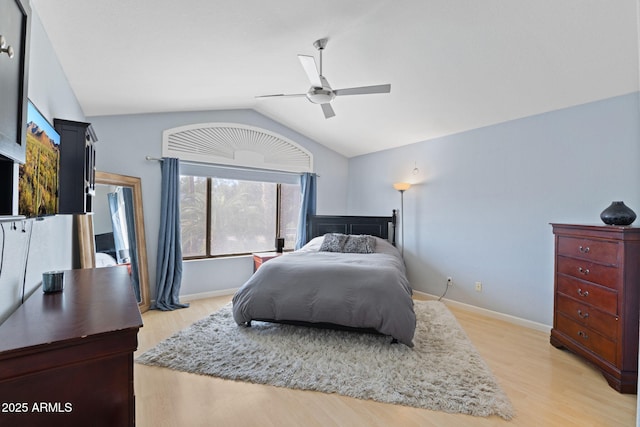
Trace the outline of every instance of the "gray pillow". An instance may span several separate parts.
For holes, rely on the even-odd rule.
[[[366,254],[375,252],[376,241],[374,237],[367,235],[349,235],[346,240],[344,244],[342,252],[347,253],[362,253]]]
[[[342,252],[346,241],[348,236],[343,234],[337,233],[326,233],[324,237],[323,241],[320,247],[319,251],[336,252]]]

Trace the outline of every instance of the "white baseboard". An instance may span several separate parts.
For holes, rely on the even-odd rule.
[[[184,295],[180,295],[180,301],[185,302],[214,297],[233,295],[239,288],[232,288],[230,289],[226,289],[207,292],[201,293]]]
[[[510,315],[494,311],[444,298],[443,300],[447,305],[483,315],[505,321],[513,324],[544,332],[549,333],[552,327],[551,326]],[[428,299],[433,299],[437,300],[439,297],[434,295],[415,290],[413,290],[414,293],[422,296]]]

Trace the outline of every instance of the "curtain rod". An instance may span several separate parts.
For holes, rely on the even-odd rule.
[[[184,161],[180,160],[180,164],[181,163],[198,166],[208,166],[226,169],[239,170],[244,170],[264,172],[270,173],[287,174],[301,175],[304,172],[300,172],[282,171],[266,169],[259,168],[245,167],[234,166],[228,165],[222,165],[202,162],[192,161]],[[146,155],[145,159],[149,161],[157,161],[161,162],[164,160],[161,158],[154,157]],[[314,174],[316,177],[320,177],[320,175]]]

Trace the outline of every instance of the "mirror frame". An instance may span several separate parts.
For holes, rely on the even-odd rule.
[[[134,214],[136,237],[136,242],[138,251],[140,294],[141,300],[138,305],[141,313],[146,311],[150,308],[148,268],[142,197],[141,178],[105,172],[96,171],[95,176],[95,184],[100,184],[131,187],[133,190],[134,210]],[[79,244],[79,259],[81,268],[95,268],[96,264],[95,257],[95,244],[92,215],[77,215],[77,229]]]

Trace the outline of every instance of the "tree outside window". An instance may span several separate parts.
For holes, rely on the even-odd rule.
[[[191,176],[181,176],[181,222],[183,258],[192,258],[213,257],[271,251],[275,248],[276,236],[285,238],[285,249],[292,249],[295,243],[300,205],[300,185]]]

